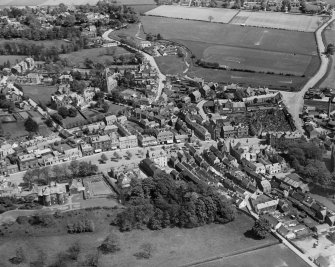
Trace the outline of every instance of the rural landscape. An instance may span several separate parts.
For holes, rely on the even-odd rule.
[[[280,0],[67,0],[1,0],[0,8],[0,267],[130,267],[134,266],[193,267],[335,267],[335,62],[335,28],[334,1]]]

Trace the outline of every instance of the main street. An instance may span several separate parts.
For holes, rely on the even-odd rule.
[[[161,95],[164,87],[164,81],[166,80],[166,76],[162,74],[153,56],[150,55],[140,50],[133,47],[131,47],[125,44],[122,45],[129,47],[130,49],[135,50],[143,55],[150,64],[153,67],[157,70],[158,78],[158,85],[157,92],[155,100],[157,101]],[[102,37],[103,39],[109,42],[115,42],[120,43],[115,40],[109,37],[109,35],[115,30],[111,29],[107,31],[102,35]]]
[[[304,86],[299,92],[286,92],[282,91],[283,101],[294,120],[296,126],[298,131],[303,132],[303,125],[302,121],[299,117],[299,114],[301,114],[303,109],[304,100],[304,96],[308,89],[314,87],[327,73],[328,65],[330,60],[324,53],[326,49],[326,44],[323,44],[322,33],[335,19],[335,17],[332,16],[330,20],[329,20],[324,24],[315,32],[318,50],[319,56],[321,60],[320,66],[318,70],[315,74]]]

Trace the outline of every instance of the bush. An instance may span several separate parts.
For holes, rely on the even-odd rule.
[[[67,252],[68,252],[68,255],[70,259],[76,261],[78,258],[79,252],[80,254],[80,249],[81,249],[79,244],[80,243],[76,242],[71,246],[70,246]]]
[[[29,217],[25,216],[18,216],[16,220],[17,223],[20,224],[27,224],[29,221]]]
[[[17,265],[25,262],[26,261],[26,257],[22,247],[19,247],[16,251],[16,256],[8,260],[11,262],[11,263]]]
[[[36,225],[45,227],[49,227],[55,224],[55,223],[54,219],[52,215],[35,215],[31,217],[30,217],[28,221],[30,225]]]
[[[99,258],[99,254],[98,252],[96,253],[87,255],[87,256],[83,264],[82,264],[83,266],[94,267],[98,267]]]
[[[84,220],[79,220],[73,223],[69,223],[67,226],[68,232],[69,233],[73,234],[74,233],[93,232],[95,229],[94,222],[91,220],[86,219]]]
[[[134,256],[138,259],[147,259],[151,258],[153,253],[154,249],[153,245],[149,243],[145,243],[141,245],[140,250],[140,251],[135,253]]]
[[[114,253],[121,250],[119,237],[116,233],[112,233],[108,235],[108,236],[99,247],[98,249],[104,254],[107,254]]]

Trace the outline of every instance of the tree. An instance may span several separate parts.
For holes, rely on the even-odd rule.
[[[212,21],[214,18],[214,17],[210,15],[208,18],[208,19],[211,23]]]
[[[103,153],[101,156],[101,160],[104,164],[108,159],[107,156]]]
[[[121,250],[120,242],[120,238],[119,237],[116,233],[112,232],[114,233],[110,233],[108,236],[99,247],[99,249],[103,254],[107,254],[114,253]]]
[[[68,167],[73,177],[76,177],[78,174],[78,169],[79,165],[78,161],[74,160],[72,160],[69,165]]]
[[[53,116],[51,116],[53,120],[57,123],[61,125],[63,124],[62,119],[63,121],[63,117],[57,113],[53,114],[51,115]]]
[[[9,259],[9,260],[12,264],[16,264],[17,265],[23,263],[27,262],[26,261],[26,257],[22,247],[19,247],[16,251],[16,255],[12,258]]]
[[[271,226],[268,220],[267,220],[263,217],[261,217],[257,220],[256,220],[254,225],[251,231],[257,238],[262,239],[266,238],[269,234],[271,229]]]
[[[76,117],[77,115],[77,109],[76,109],[72,107],[68,109],[68,113],[69,117]]]
[[[153,253],[154,249],[153,245],[150,243],[145,243],[140,246],[140,251],[135,253],[134,256],[138,259],[147,259],[151,258]]]
[[[69,258],[72,260],[76,261],[78,258],[78,256],[80,252],[81,248],[79,243],[77,242],[74,243],[74,244],[70,246],[68,250],[67,250]]]
[[[53,122],[52,119],[48,118],[45,122],[45,123],[48,127],[52,127],[53,126]]]
[[[281,7],[281,11],[284,12],[288,11],[288,13],[291,9],[291,4],[290,0],[283,0],[282,3]]]
[[[62,116],[62,118],[67,118],[65,117],[69,116],[69,110],[65,107],[63,106],[58,109],[58,114]]]
[[[326,50],[326,54],[329,55],[333,55],[335,51],[335,46],[332,44],[328,44]]]
[[[24,125],[26,130],[29,132],[37,132],[39,128],[38,124],[30,117],[29,116],[27,120],[26,120]]]
[[[102,105],[102,107],[103,113],[107,113],[109,109],[109,104],[106,102],[105,101]]]

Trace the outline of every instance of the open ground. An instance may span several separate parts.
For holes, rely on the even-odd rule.
[[[320,85],[320,87],[325,87],[334,88],[335,84],[335,59],[333,55],[331,62],[330,69],[328,73],[328,75]],[[331,27],[329,27],[325,30],[324,35],[326,45],[331,43],[334,44],[335,44],[335,24],[333,23],[332,22]]]
[[[68,60],[69,64],[80,68],[85,68],[85,64],[84,63],[86,58],[90,59],[91,60],[95,63],[100,63],[105,64],[106,61],[110,61],[113,60],[113,56],[117,57],[123,55],[127,55],[132,54],[128,52],[128,51],[121,47],[112,47],[108,48],[98,48],[86,49],[79,51],[66,54],[61,54],[60,57]]]
[[[16,62],[18,62],[25,58],[24,56],[7,55],[1,55],[0,58],[0,65],[1,65],[7,62],[8,61],[9,61],[11,65],[16,64]]]
[[[160,33],[164,39],[175,41],[189,48],[198,59],[202,59],[206,61],[216,62],[227,67],[242,70],[249,70],[259,72],[266,72],[270,74],[258,73],[253,73],[205,69],[194,66],[190,68],[188,75],[202,77],[208,80],[214,80],[218,82],[237,82],[246,85],[256,85],[267,86],[273,89],[291,90],[295,88],[299,89],[306,81],[311,76],[315,73],[319,66],[320,62],[317,52],[314,33],[297,32],[273,29],[268,29],[253,27],[241,27],[236,25],[213,23],[147,16],[143,16],[141,20],[143,25],[144,32],[156,34]],[[275,75],[277,74],[290,74],[294,76]],[[173,68],[172,64],[167,68]]]
[[[32,99],[37,103],[41,102],[46,105],[46,104],[50,102],[51,98],[51,95],[57,91],[57,88],[54,86],[46,86],[38,85],[30,86],[25,85],[27,86],[22,86],[24,94]]]
[[[63,230],[53,236],[49,236],[41,230],[40,237],[34,237],[27,233],[24,238],[20,237],[15,238],[10,236],[3,238],[0,247],[0,266],[10,266],[8,260],[14,254],[17,247],[22,246],[28,256],[34,258],[37,250],[42,249],[48,256],[48,263],[53,261],[57,253],[65,250],[76,241],[79,241],[82,247],[81,258],[95,250],[101,243],[110,231],[116,231],[120,237],[121,243],[121,251],[112,256],[106,255],[101,258],[101,266],[169,266],[179,266],[184,264],[218,256],[231,254],[236,251],[256,249],[262,246],[271,245],[279,242],[272,236],[264,240],[256,240],[244,235],[253,226],[253,220],[249,217],[243,214],[238,215],[234,222],[224,225],[213,224],[193,229],[186,229],[170,228],[158,231],[142,230],[136,230],[129,232],[119,233],[114,226],[108,226],[108,222],[113,218],[106,215],[114,211],[96,211],[101,213],[96,232],[89,234],[66,235]],[[154,248],[153,258],[146,260],[137,260],[133,255],[143,243],[151,243]],[[106,227],[102,227],[105,223]]]
[[[287,14],[276,12],[263,12],[241,11],[233,9],[222,9],[204,8],[180,6],[165,6],[163,5],[151,10],[146,13],[148,15],[174,18],[190,20],[199,20],[209,22],[229,23],[247,26],[251,26],[272,28],[299,31],[314,32],[321,24],[322,18],[318,16],[296,15]]]

